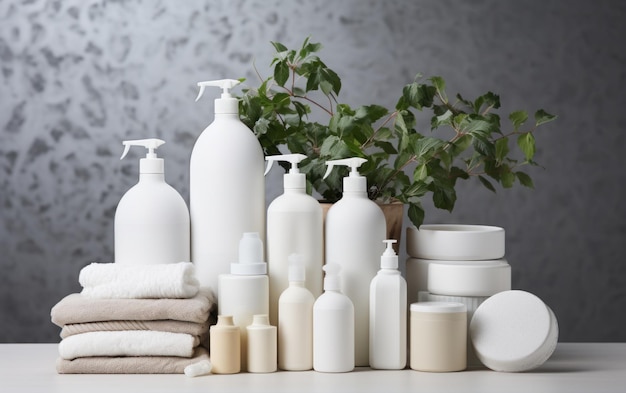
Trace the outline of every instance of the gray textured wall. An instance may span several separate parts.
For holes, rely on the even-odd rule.
[[[213,116],[211,99],[195,104],[195,81],[227,77],[253,77],[253,60],[263,72],[274,51],[268,42],[275,39],[293,47],[309,35],[324,44],[323,59],[343,77],[343,99],[353,104],[377,103],[393,107],[402,86],[419,73],[444,76],[450,89],[469,96],[489,90],[501,93],[504,110],[545,108],[561,117],[537,134],[537,159],[546,169],[532,169],[536,189],[503,190],[494,195],[473,183],[462,183],[455,213],[437,211],[428,204],[427,223],[450,222],[499,225],[507,229],[507,256],[513,268],[513,287],[529,290],[543,298],[559,317],[562,341],[625,341],[626,299],[625,207],[622,189],[626,177],[622,159],[626,121],[624,93],[626,58],[621,42],[626,33],[626,6],[620,1],[344,1],[190,1],[0,0],[0,316],[0,342],[58,342],[58,329],[49,322],[49,310],[63,295],[79,290],[77,278],[80,268],[91,262],[113,260],[113,214],[121,195],[137,181],[137,153],[120,163],[120,140],[156,136],[168,142],[161,150],[166,159],[166,179],[188,199],[188,161],[194,141]],[[268,202],[279,194],[280,175],[276,170],[267,191]]]

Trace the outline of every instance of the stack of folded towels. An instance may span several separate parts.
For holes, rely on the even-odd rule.
[[[208,358],[207,343],[211,312],[215,305],[210,291],[199,288],[193,264],[184,262],[174,264],[129,266],[110,263],[92,263],[80,271],[79,282],[83,288],[82,292],[68,295],[51,309],[52,322],[62,328],[57,365],[57,373],[98,373],[102,374],[159,373],[182,373],[185,367]]]

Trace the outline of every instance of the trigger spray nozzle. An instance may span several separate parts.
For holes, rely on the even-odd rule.
[[[358,169],[363,163],[367,162],[367,159],[362,158],[358,157],[354,157],[350,158],[336,160],[332,160],[326,161],[327,169],[323,179],[327,178],[330,174],[335,165],[349,166],[351,169],[349,176],[352,177],[356,177],[360,176]]]
[[[196,102],[202,97],[207,86],[216,87],[220,87],[222,90],[221,98],[232,98],[232,95],[230,93],[230,89],[242,82],[241,81],[232,79],[221,79],[223,80],[206,81],[198,82],[197,84],[200,88],[198,95],[195,100]]]
[[[129,151],[131,146],[142,146],[149,150],[147,154],[145,158],[152,159],[158,158],[157,157],[155,150],[159,147],[165,143],[165,141],[159,139],[153,138],[149,138],[151,139],[131,140],[123,141],[124,150],[120,158],[120,160],[126,156]]]
[[[264,159],[269,162],[264,173],[265,176],[271,169],[274,162],[279,161],[289,162],[291,164],[289,172],[291,174],[296,174],[300,173],[298,166],[300,162],[307,158],[307,156],[302,154],[287,154],[283,155],[278,155],[268,156]]]

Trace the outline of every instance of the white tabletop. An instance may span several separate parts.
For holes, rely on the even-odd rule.
[[[476,370],[452,373],[427,373],[410,370],[386,371],[358,368],[353,372],[341,374],[325,374],[312,371],[302,372],[280,372],[265,374],[212,375],[194,378],[177,375],[58,375],[55,370],[55,360],[57,356],[57,344],[0,344],[0,392],[73,392],[90,393],[122,391],[143,392],[292,392],[465,392],[522,392],[526,393],[553,392],[626,392],[626,343],[560,343],[552,357],[541,367],[533,371],[524,373],[500,373],[487,370]]]

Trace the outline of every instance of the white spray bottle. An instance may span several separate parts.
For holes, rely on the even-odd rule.
[[[369,296],[370,284],[379,269],[379,257],[383,251],[382,241],[386,239],[386,221],[381,208],[367,197],[367,179],[358,173],[358,168],[368,160],[361,158],[355,157],[346,159],[327,161],[328,168],[325,177],[329,175],[335,165],[342,165],[351,167],[350,175],[343,179],[343,197],[331,207],[327,213],[325,227],[325,261],[334,261],[342,266],[343,286],[343,291],[351,300],[354,305],[356,322],[355,339],[355,358],[356,366],[369,366]]]
[[[380,259],[380,269],[371,282],[370,289],[370,333],[369,359],[371,367],[377,369],[402,369],[406,367],[407,352],[407,285],[398,268],[398,258],[392,246],[397,240],[384,240],[387,246]]]
[[[159,139],[123,140],[124,151],[120,159],[125,157],[131,146],[140,146],[148,149],[147,157],[140,159],[140,169],[139,182],[125,193],[117,207],[114,220],[114,258],[116,263],[125,264],[155,264],[174,263],[190,260],[190,218],[186,203],[179,193],[164,181],[164,160],[157,157],[155,150],[165,142]]]
[[[199,136],[192,151],[190,165],[191,258],[196,267],[196,273],[201,285],[216,291],[218,275],[229,272],[231,262],[237,260],[238,244],[243,232],[257,232],[261,240],[265,242],[265,180],[263,174],[264,161],[262,149],[254,133],[241,122],[238,115],[238,101],[228,91],[240,81],[227,79],[214,81],[199,82],[199,99],[207,86],[220,87],[223,91],[221,98],[215,100],[215,119]]]
[[[281,294],[288,286],[289,256],[294,253],[301,255],[304,259],[307,280],[306,287],[316,298],[322,294],[323,238],[323,224],[322,209],[318,201],[306,193],[306,179],[304,174],[299,171],[298,164],[307,157],[301,154],[288,154],[265,157],[268,163],[265,173],[267,174],[275,161],[283,161],[291,163],[291,169],[284,176],[284,193],[272,201],[268,208],[267,217],[267,249],[268,271],[270,283],[270,320],[273,325],[278,324],[278,301]]]
[[[326,372],[348,372],[353,370],[355,366],[354,348],[355,322],[355,311],[352,301],[342,291],[341,278],[339,274],[342,267],[334,263],[328,263],[323,268],[326,273],[324,280],[324,293],[315,301],[313,309],[313,367],[315,371]]]

